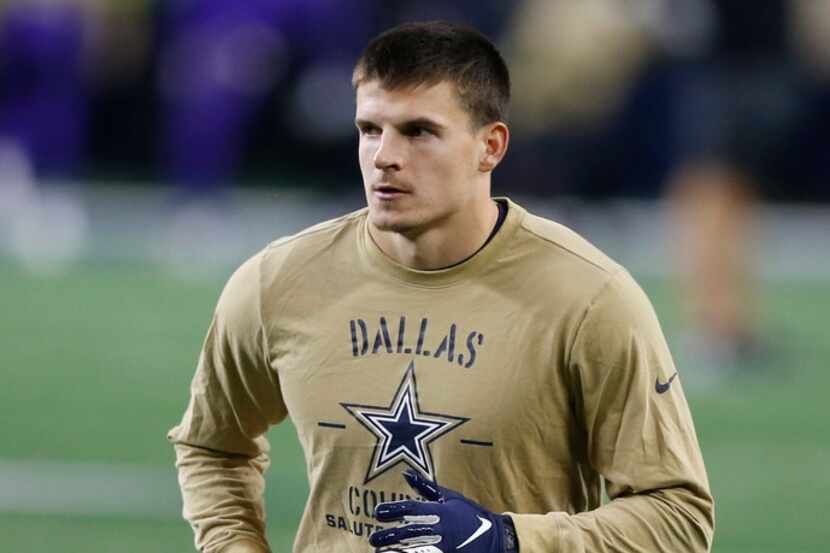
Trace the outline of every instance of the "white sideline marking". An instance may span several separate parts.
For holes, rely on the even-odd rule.
[[[0,461],[0,513],[93,515],[118,516],[167,520],[181,517],[181,503],[175,469],[157,468],[135,465],[92,463],[73,463],[50,461]]]

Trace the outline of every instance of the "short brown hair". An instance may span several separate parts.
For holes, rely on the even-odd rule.
[[[401,24],[386,31],[370,41],[355,65],[352,82],[355,89],[362,83],[377,79],[384,88],[394,89],[422,85],[434,85],[446,80],[455,84],[462,106],[469,113],[474,124],[480,126],[497,121],[506,121],[510,94],[510,81],[508,69],[500,53],[489,39],[473,28],[441,21]]]

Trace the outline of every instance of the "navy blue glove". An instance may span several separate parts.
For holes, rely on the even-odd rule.
[[[370,537],[370,545],[386,551],[412,553],[449,553],[461,550],[465,553],[516,553],[518,548],[512,521],[508,516],[493,513],[458,493],[440,486],[413,470],[408,470],[403,474],[411,487],[427,501],[402,501],[382,503],[375,508],[374,517],[381,522],[400,522],[399,526],[374,532]]]

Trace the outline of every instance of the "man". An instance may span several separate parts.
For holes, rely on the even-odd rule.
[[[440,22],[397,26],[370,42],[354,71],[360,164],[369,207],[271,244],[236,271],[222,294],[200,358],[187,414],[169,436],[175,444],[186,517],[195,529],[197,546],[208,552],[265,552],[262,473],[268,464],[265,430],[291,416],[305,453],[310,493],[294,547],[297,552],[367,551],[374,547],[429,553],[463,550],[472,552],[707,551],[712,539],[713,503],[689,412],[673,363],[650,303],[625,270],[571,231],[529,213],[509,200],[490,198],[490,175],[508,150],[509,75],[501,56],[486,38],[472,30]],[[602,481],[611,501],[601,506]]]

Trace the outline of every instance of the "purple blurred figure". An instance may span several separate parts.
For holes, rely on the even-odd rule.
[[[165,150],[164,158],[169,174],[188,194],[197,198],[215,192],[232,178],[239,165],[252,119],[286,71],[324,59],[336,58],[353,59],[372,29],[368,22],[372,13],[373,1],[317,0],[206,0],[195,2],[180,0],[169,3],[164,23],[164,44],[160,84],[164,105]]]
[[[15,2],[6,6],[0,20],[0,118],[0,218],[10,226],[4,234],[11,252],[32,269],[50,269],[75,260],[81,254],[87,231],[86,216],[80,201],[70,190],[37,191],[36,181],[42,177],[66,179],[76,174],[82,163],[85,149],[88,108],[83,89],[83,58],[85,15],[81,2]]]
[[[303,87],[303,71],[309,71],[320,63],[340,63],[346,74],[330,80],[341,85],[331,88],[319,82],[303,93],[305,99],[316,95],[323,99],[319,112],[325,112],[325,103],[353,102],[350,79],[351,64],[374,29],[371,24],[376,0],[209,0],[193,1],[179,0],[166,3],[161,26],[162,44],[159,84],[163,105],[163,163],[167,176],[176,184],[175,213],[160,255],[168,265],[191,273],[195,267],[215,265],[223,244],[232,245],[241,231],[222,209],[226,192],[241,164],[254,119],[286,76],[299,77],[298,91]],[[302,109],[290,108],[286,111],[314,126],[314,117],[306,117]],[[345,123],[346,133],[354,132],[350,117]],[[338,103],[337,113],[347,111]]]
[[[3,57],[3,85],[0,91],[0,136],[16,142],[28,155],[38,173],[65,177],[77,172],[84,152],[87,105],[83,92],[82,59],[84,17],[78,4],[70,3],[15,3],[9,8],[4,17],[0,34],[0,51]]]

